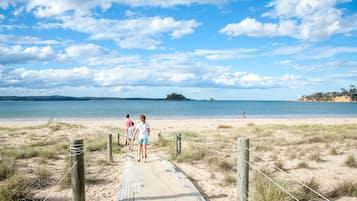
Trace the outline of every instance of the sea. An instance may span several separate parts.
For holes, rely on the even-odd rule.
[[[357,117],[357,103],[314,102],[275,101],[187,101],[143,100],[92,100],[90,101],[0,101],[0,120],[51,120],[55,119],[59,120],[70,119],[76,120],[97,119],[113,119],[124,118],[125,114],[129,114],[133,117],[144,114],[150,119],[175,119],[198,118],[206,119],[213,118],[241,118],[244,111],[247,118],[299,118],[342,117]]]

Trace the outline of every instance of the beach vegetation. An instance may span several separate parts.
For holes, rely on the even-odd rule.
[[[316,200],[320,197],[305,186],[300,186],[302,187],[298,190],[297,195],[298,200],[303,201],[309,201]],[[319,191],[320,185],[316,182],[314,178],[313,177],[310,181],[305,183],[306,185],[307,186],[316,191]]]
[[[217,128],[220,129],[230,129],[233,127],[230,125],[226,125],[220,124],[220,126],[219,124]]]
[[[224,176],[222,183],[223,186],[228,186],[235,185],[237,183],[236,178],[235,176],[229,173],[225,173]]]
[[[301,163],[300,161],[297,165],[297,169],[308,169],[309,167],[307,163],[303,161]]]
[[[233,169],[233,164],[225,160],[222,160],[218,162],[218,168],[223,171],[226,172],[232,171]]]
[[[343,196],[353,197],[357,197],[357,183],[347,182],[343,182],[336,187],[330,192],[329,192],[328,196],[331,198],[339,198]]]
[[[98,151],[102,151],[107,149],[107,142],[105,140],[99,139],[95,139],[97,140],[90,140],[88,143],[84,144],[85,150],[91,152]]]
[[[68,154],[65,159],[65,162],[64,167],[61,174],[61,178],[64,177],[63,181],[60,185],[61,188],[64,189],[69,188],[71,185],[71,174],[69,172],[71,168],[71,162],[70,157]],[[89,157],[84,157],[87,158]]]
[[[51,172],[44,166],[40,166],[34,171],[35,177],[32,181],[32,186],[36,188],[41,188],[46,187],[50,185],[52,180],[51,176],[52,176]]]
[[[274,166],[282,170],[286,170],[284,169],[284,165],[282,161],[280,160],[274,162]]]
[[[273,201],[282,200],[287,201],[291,200],[291,199],[288,194],[282,191],[279,187],[272,183],[266,178],[258,172],[254,172],[253,180],[253,184],[254,192],[252,195],[253,200],[256,201],[263,201],[261,200],[268,201]],[[266,175],[278,182],[282,187],[286,189],[287,185],[281,181],[276,179],[269,171],[263,171]]]
[[[350,155],[346,158],[345,163],[345,165],[352,168],[357,168],[357,161],[354,155]]]
[[[309,159],[317,162],[321,162],[322,161],[320,152],[316,151],[310,155],[309,158]]]
[[[14,158],[10,157],[2,157],[0,161],[0,181],[4,180],[10,177],[15,173],[16,169],[16,162]]]
[[[206,150],[202,149],[203,148],[190,146],[183,150],[183,152],[178,156],[177,157],[177,161],[180,162],[184,162],[193,164],[196,160],[197,161],[204,159],[207,154]]]
[[[338,155],[339,154],[336,148],[331,148],[329,152],[331,155]]]
[[[3,184],[1,189],[0,192],[0,200],[8,201],[13,200],[30,200],[33,198],[33,194],[31,191],[31,184],[30,180],[22,175],[18,175],[16,174],[11,177]]]

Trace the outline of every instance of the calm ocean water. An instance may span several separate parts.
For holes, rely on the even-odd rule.
[[[241,118],[243,110],[247,113],[247,118],[271,118],[292,117],[296,118],[305,117],[357,117],[357,103],[321,103],[299,102],[277,101],[216,101],[212,102],[206,101],[164,101],[108,100],[102,100],[100,101],[13,101],[0,102],[0,119],[14,120],[39,119],[46,120],[51,118],[58,119],[85,119],[106,118],[110,119],[117,118],[123,118],[126,113],[130,113],[133,117],[141,114],[145,114],[152,119],[177,118]]]

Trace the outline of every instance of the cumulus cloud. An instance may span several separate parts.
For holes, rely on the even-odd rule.
[[[22,44],[35,44],[39,45],[46,44],[50,45],[59,44],[59,42],[54,40],[41,40],[41,39],[37,37],[27,36],[19,36],[8,34],[0,34],[0,42],[5,43]]]
[[[97,19],[92,17],[70,16],[63,16],[58,18],[60,22],[56,23],[40,24],[41,27],[46,28],[60,28],[67,29],[88,34],[90,35],[90,39],[95,40],[114,40],[121,48],[133,48],[156,49],[160,42],[157,38],[164,34],[169,34],[172,39],[177,39],[194,32],[194,28],[198,27],[200,24],[194,20],[176,20],[170,17],[145,17],[134,19],[115,20],[113,19]]]
[[[294,0],[290,1],[280,0],[273,0],[267,6],[272,9],[261,16],[277,21],[278,22],[269,22],[265,23],[258,21],[254,18],[247,18],[237,23],[232,23],[227,25],[220,30],[221,33],[232,36],[246,35],[256,37],[266,37],[287,36],[298,39],[313,41],[322,40],[336,34],[349,34],[353,31],[357,30],[357,15],[345,15],[343,9],[336,8],[336,5],[346,1],[330,0],[317,0],[313,1],[305,0]]]
[[[1,14],[0,15],[0,21],[4,20],[5,18],[5,16]]]
[[[17,64],[28,64],[40,62],[46,62],[51,61],[56,59],[56,54],[53,48],[50,46],[39,47],[35,46],[28,47],[24,47],[20,45],[17,45],[13,46],[0,46],[0,64],[2,65]]]
[[[125,66],[101,69],[95,68],[83,67],[68,69],[42,69],[36,70],[21,68],[8,68],[1,65],[0,72],[0,87],[15,87],[30,88],[51,89],[57,87],[119,87],[134,86],[157,87],[186,87],[209,88],[272,88],[281,86],[282,80],[286,86],[286,83],[297,79],[292,75],[287,77],[284,75],[279,77],[265,76],[252,73],[235,71],[223,68],[218,72],[214,66],[205,66],[192,64],[191,68],[184,69],[176,66],[169,66],[155,67],[156,65],[152,63],[147,63],[134,68],[131,66]]]
[[[126,5],[130,7],[161,7],[166,8],[173,7],[179,5],[185,6],[189,6],[193,4],[205,4],[220,5],[225,3],[230,0],[169,0],[171,1],[163,0],[102,0],[60,0],[62,1],[54,0],[31,0],[27,1],[19,0],[2,0],[0,3],[0,8],[7,9],[11,6],[16,6],[17,4],[21,4],[27,12],[33,12],[36,17],[40,18],[58,16],[64,15],[69,12],[73,12],[78,15],[87,15],[94,9],[99,8],[104,11],[111,8],[113,4],[119,4]]]

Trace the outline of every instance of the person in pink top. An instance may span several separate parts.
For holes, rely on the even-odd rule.
[[[128,113],[126,116],[126,120],[124,122],[125,128],[124,126],[125,130],[125,146],[128,145],[129,145],[128,134],[128,130],[132,125],[132,119],[131,121],[130,116]]]

